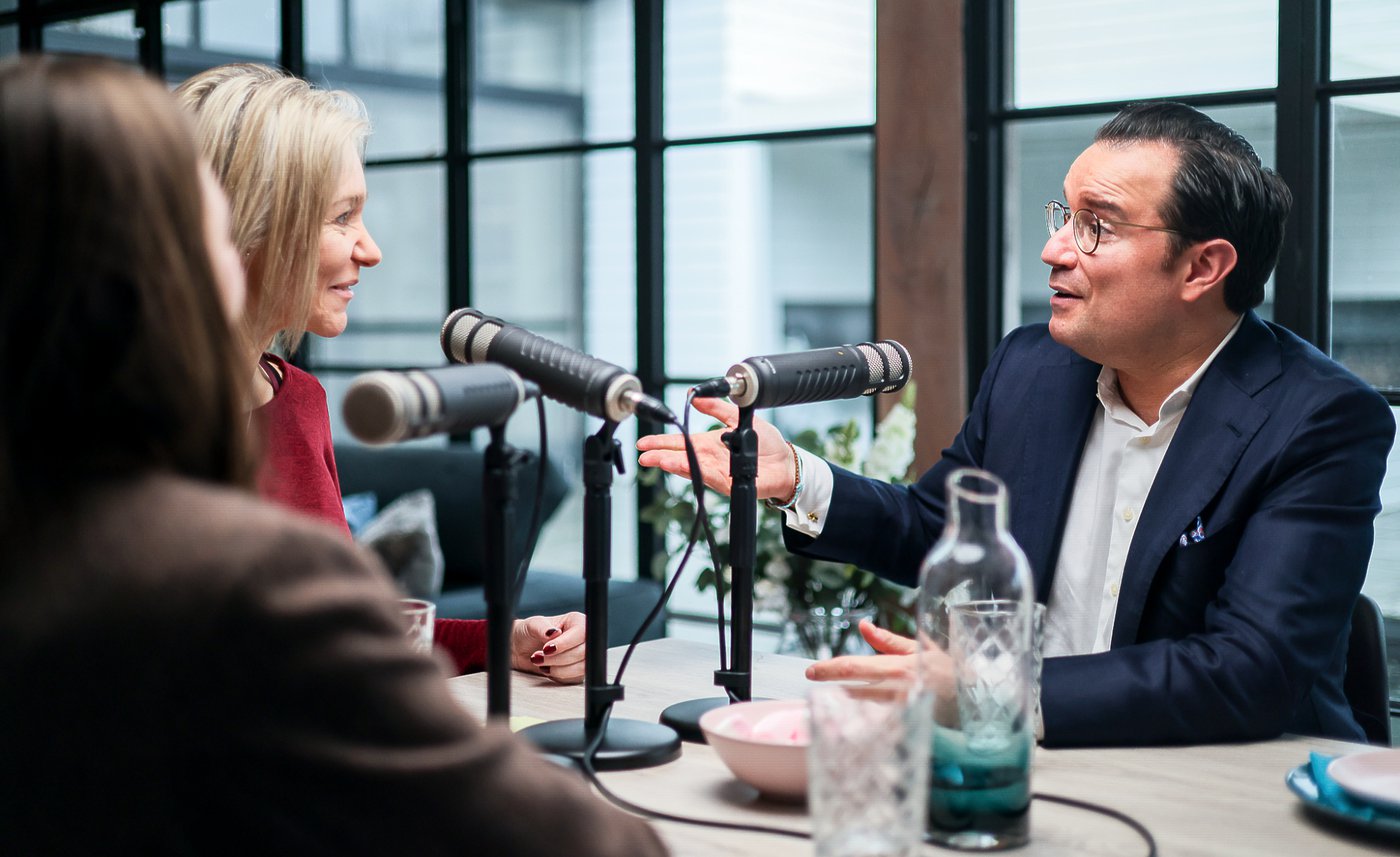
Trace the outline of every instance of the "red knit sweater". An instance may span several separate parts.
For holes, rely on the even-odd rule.
[[[330,523],[351,535],[344,512],[333,450],[325,391],[315,377],[273,355],[263,354],[262,369],[274,388],[273,399],[256,411],[263,440],[263,459],[258,478],[259,492],[264,498]],[[486,660],[486,623],[482,620],[438,619],[434,627],[434,642],[451,656],[459,673],[484,669]]]

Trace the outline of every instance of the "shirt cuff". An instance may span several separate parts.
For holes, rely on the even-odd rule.
[[[834,480],[830,466],[824,459],[800,448],[794,448],[801,461],[803,490],[792,508],[782,510],[785,526],[811,538],[816,538],[821,534],[829,508]]]

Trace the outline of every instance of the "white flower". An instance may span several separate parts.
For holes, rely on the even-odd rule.
[[[877,427],[875,437],[863,468],[864,475],[886,481],[891,481],[903,478],[914,459],[913,445],[916,426],[915,411],[898,402],[890,411]]]
[[[777,583],[785,583],[790,577],[791,571],[786,559],[780,556],[775,556],[767,562],[764,568],[764,576],[768,579]]]
[[[755,582],[754,591],[755,608],[763,610],[781,609],[784,605],[786,600],[786,587],[765,578],[761,578]]]

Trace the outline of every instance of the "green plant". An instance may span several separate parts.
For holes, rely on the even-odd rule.
[[[781,612],[785,618],[817,612],[830,616],[837,607],[845,614],[873,609],[878,625],[912,636],[914,590],[889,582],[856,566],[806,558],[789,553],[783,544],[783,513],[760,506],[754,581],[755,609]],[[822,434],[810,429],[791,438],[793,443],[853,472],[899,484],[905,483],[914,455],[915,417],[913,408],[915,389],[911,383],[901,399],[879,423],[868,451],[862,454],[859,424],[853,420],[830,427]],[[658,471],[644,471],[639,478],[645,483],[659,486],[651,503],[640,514],[671,546],[683,542],[695,520],[694,498],[690,483],[674,489],[675,482],[661,479]],[[715,564],[724,569],[723,584],[729,586],[729,498],[710,492],[706,498],[706,510],[717,539],[718,554],[697,578],[697,587],[704,592],[716,584]],[[665,549],[653,558],[653,572],[663,580],[673,553]]]

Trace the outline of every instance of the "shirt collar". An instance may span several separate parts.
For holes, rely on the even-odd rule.
[[[1203,376],[1220,353],[1236,334],[1240,328],[1244,318],[1242,313],[1227,334],[1192,375],[1170,393],[1159,408],[1158,423],[1184,412]],[[1110,417],[1136,423],[1141,422],[1122,400],[1118,385],[1116,370],[1104,365],[1099,374],[1097,384],[1097,398]]]

